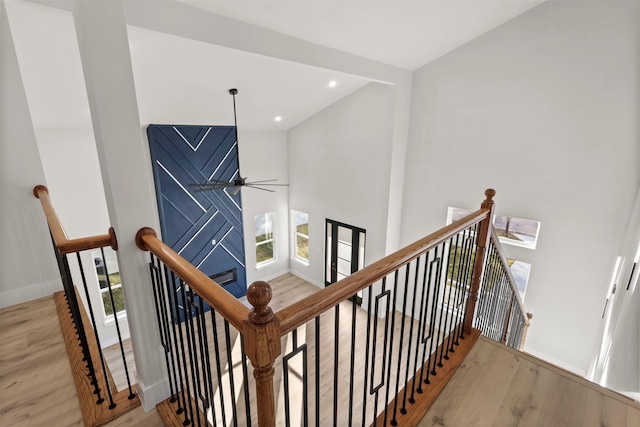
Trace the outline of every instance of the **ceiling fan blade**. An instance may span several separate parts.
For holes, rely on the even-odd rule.
[[[209,182],[216,183],[228,183],[233,181],[231,181],[219,180],[211,178],[206,181],[208,184]]]
[[[241,186],[237,186],[231,193],[231,195],[235,195],[239,193],[241,189]]]
[[[276,191],[272,190],[255,186],[250,184],[246,184],[245,186],[252,188],[253,188],[264,191],[270,192],[274,192]]]
[[[271,179],[267,180],[253,181],[251,182],[252,184],[259,183],[264,183],[277,181],[277,179]]]
[[[255,184],[265,186],[289,186],[289,184],[272,184],[268,183],[250,182],[252,183],[247,183],[244,185],[253,185]]]

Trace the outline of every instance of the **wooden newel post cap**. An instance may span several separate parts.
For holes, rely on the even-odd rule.
[[[147,235],[151,235],[155,237],[157,237],[157,233],[152,228],[148,227],[143,227],[136,233],[135,240],[136,246],[140,249],[144,251],[149,251],[149,249],[145,243],[143,239],[143,237]]]
[[[272,298],[272,291],[270,286],[267,282],[257,281],[250,285],[247,291],[247,298],[253,308],[248,315],[248,320],[254,324],[264,324],[268,323],[273,319],[274,315],[273,311],[268,305]]]
[[[39,191],[42,190],[46,193],[48,194],[48,189],[46,186],[42,185],[36,185],[33,189],[33,193],[36,198],[39,198]]]
[[[486,201],[492,201],[493,197],[494,197],[496,193],[497,192],[493,189],[490,188],[485,190]]]

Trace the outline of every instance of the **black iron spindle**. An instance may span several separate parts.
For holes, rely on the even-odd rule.
[[[251,412],[250,401],[249,380],[247,358],[245,351],[244,335],[240,335],[241,350],[242,356],[243,385],[244,390],[245,408],[246,423],[246,427],[251,427]],[[305,398],[305,410],[307,405]]]
[[[355,297],[358,295],[354,295],[354,297],[351,301],[352,310],[351,314],[352,318],[351,333],[350,365],[350,372],[349,376],[350,382],[349,388],[348,419],[348,424],[349,426],[353,425],[353,399],[355,375],[354,376],[355,356],[356,330],[356,311],[357,305],[355,302]]]
[[[395,314],[397,299],[399,269],[394,272],[393,295],[393,302],[390,309],[387,310],[387,316],[391,315],[391,330],[388,349],[388,361],[389,367],[386,373],[386,381],[384,405],[385,405],[383,426],[387,425],[388,415],[388,408],[390,385],[391,373],[392,369],[391,366],[393,359],[393,346],[395,326]],[[383,351],[386,351],[386,342]],[[385,332],[385,340],[386,338],[386,330]]]
[[[367,310],[366,340],[365,343],[365,359],[363,383],[363,399],[362,422],[362,427],[364,427],[366,422],[367,393],[368,376],[369,364],[370,336],[371,330],[371,311],[372,297],[373,285],[368,287]]]
[[[106,260],[104,253],[104,248],[100,248],[102,258],[103,262],[103,266],[106,278],[108,291],[113,309],[114,322],[118,338],[118,342],[123,363],[124,369],[129,391],[129,399],[133,399],[135,396],[132,389],[130,379],[124,348],[120,326],[112,288],[111,288]],[[117,407],[114,402],[109,409]],[[106,382],[109,383],[108,377],[105,377]]]
[[[410,279],[411,262],[405,266],[405,274],[403,294],[403,302],[401,320],[402,320],[398,348],[398,360],[396,372],[395,387],[395,396],[397,397],[399,392],[400,379],[402,364],[402,354],[404,338],[404,331],[406,316],[406,311],[408,295],[408,286]],[[394,399],[394,405],[391,422],[390,422],[393,426],[397,425],[396,415],[397,417],[398,398]]]
[[[232,419],[234,427],[238,427],[238,423],[235,387],[234,364],[233,366],[232,348],[230,334],[229,322],[225,318],[224,323],[224,329],[228,363],[228,374],[230,390],[232,413],[233,418]]]
[[[413,293],[409,332],[406,362],[405,377],[404,384],[405,382],[402,405],[400,411],[403,415],[407,413],[407,408],[406,408],[408,385],[411,361],[411,355],[413,332],[415,320],[416,299],[416,293],[418,290],[419,275],[420,267],[420,256],[415,261],[416,265],[414,275],[414,280]],[[408,290],[404,292],[408,294]]]

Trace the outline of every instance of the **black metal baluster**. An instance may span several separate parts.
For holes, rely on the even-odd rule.
[[[333,425],[337,427],[337,414],[338,392],[338,376],[339,354],[339,326],[340,304],[335,306],[334,325],[334,373],[333,371],[334,378],[334,382],[333,409]]]
[[[214,392],[212,374],[211,361],[209,347],[206,319],[206,312],[203,299],[200,297],[199,302],[200,307],[201,327],[203,342],[203,348],[205,356],[207,369],[205,370],[205,376],[206,382],[205,386],[207,390],[208,407],[212,414],[212,425],[217,425],[214,400]],[[203,410],[205,419],[208,420],[207,414],[208,410]],[[250,419],[247,424],[250,425]],[[213,308],[209,309],[213,311]]]
[[[434,248],[434,259],[429,263],[429,267],[427,283],[427,289],[425,301],[424,326],[421,338],[421,342],[423,345],[423,353],[418,386],[417,393],[423,393],[422,383],[429,384],[430,382],[428,378],[430,372],[431,350],[431,346],[433,341],[434,323],[434,307],[435,295],[437,295],[437,284],[432,280],[434,276],[434,263],[437,272],[441,263],[441,259],[438,253],[439,246]],[[424,333],[427,327],[427,318],[429,318],[428,327],[428,332],[425,337]],[[427,342],[429,342],[429,356],[427,360]],[[429,303],[431,300],[431,311],[429,314]],[[425,365],[426,367],[426,376],[424,375],[425,371]]]
[[[200,391],[200,398],[203,404],[202,413],[205,420],[210,404],[211,399],[209,393],[207,373],[210,373],[209,359],[205,350],[206,336],[206,329],[203,329],[204,305],[203,299],[196,295],[192,303],[196,311],[195,321],[196,319],[197,334],[194,338],[198,345],[197,353],[199,353],[202,372],[202,376],[198,375],[199,384],[198,387]]]
[[[189,374],[187,366],[187,360],[184,342],[183,324],[182,326],[180,318],[181,312],[185,317],[185,322],[187,316],[185,303],[184,288],[183,284],[181,280],[178,281],[173,271],[169,270],[170,272],[171,280],[168,282],[174,286],[178,282],[180,290],[174,288],[173,292],[168,289],[167,291],[173,293],[173,303],[175,303],[175,313],[174,324],[177,323],[178,337],[177,343],[180,349],[182,360],[181,364],[183,376],[181,377],[182,385],[182,391],[183,401],[185,408],[184,417],[185,415],[184,425],[189,425],[193,419],[193,407],[190,392],[191,388],[189,380]],[[178,299],[178,293],[179,291],[182,298],[183,306],[180,307]]]
[[[464,321],[466,310],[468,304],[469,290],[471,286],[472,273],[475,257],[474,245],[475,239],[475,234],[473,234],[472,227],[468,227],[465,233],[467,236],[465,239],[466,251],[464,273],[464,279],[463,277],[464,284],[461,289],[461,293],[458,305],[461,307],[458,314],[457,320],[458,324],[458,328],[456,332],[454,344],[459,345],[459,339],[464,337]]]
[[[196,381],[193,387],[194,392],[203,404],[202,413],[206,415],[209,402],[206,379],[207,363],[204,359],[204,350],[202,347],[203,342],[202,337],[202,331],[200,319],[201,313],[200,308],[202,299],[189,287],[188,298],[192,308],[190,309],[195,312],[190,322],[189,332],[190,332],[193,349],[193,358],[191,361],[191,365],[195,372]],[[200,410],[195,415],[199,426],[201,422]],[[200,375],[200,366],[202,369],[202,375]],[[196,410],[198,410],[198,405],[196,401]],[[198,331],[196,334],[196,325]]]
[[[426,320],[427,315],[425,311],[428,302],[429,286],[427,279],[428,273],[431,267],[431,263],[429,262],[430,252],[429,250],[425,255],[425,261],[421,286],[422,288],[420,300],[419,325],[416,342],[416,350],[414,360],[414,368],[415,372],[413,378],[411,396],[409,400],[410,403],[415,403],[415,398],[416,384],[418,385],[417,389],[419,393],[422,393],[421,382],[421,378],[419,375],[423,370],[423,365],[418,365],[421,344],[425,344],[426,340],[422,338],[427,327]],[[423,345],[422,348],[423,355],[422,362],[424,365],[424,356],[425,350]]]
[[[460,329],[459,338],[464,340],[464,321],[469,305],[469,296],[470,296],[473,278],[473,273],[477,255],[477,241],[479,229],[479,223],[476,223],[473,227],[473,231],[469,228],[472,238],[470,244],[471,257],[469,265],[468,276],[468,280],[467,281],[468,285],[465,290],[464,305],[462,316],[463,320],[462,321],[463,325]],[[481,299],[484,286],[480,286],[478,293],[479,299]],[[472,324],[476,323],[477,314],[473,313],[475,317]]]
[[[444,269],[444,262],[440,262],[436,271],[435,283],[436,285],[432,303],[432,320],[434,325],[432,330],[429,357],[429,363],[431,366],[431,360],[433,356],[433,366],[429,367],[427,378],[424,383],[429,384],[429,375],[436,376],[437,350],[440,332],[440,326],[436,330],[436,325],[438,316],[438,312],[440,312],[440,321],[442,318],[442,311],[438,309],[438,301],[442,279],[442,272]],[[444,258],[446,251],[446,242],[442,244],[442,257]],[[436,346],[435,350],[432,346]]]
[[[76,253],[77,259],[85,294],[90,316],[90,320],[92,324],[93,329],[99,354],[99,357],[102,367],[103,374],[107,388],[107,392],[110,403],[109,409],[114,409],[116,405],[113,400],[106,368],[106,364],[104,359],[96,322],[89,294],[88,286],[81,258],[79,253]],[[97,404],[103,403],[103,399],[100,395],[100,390],[97,378],[93,364],[93,360],[87,343],[88,358],[85,358],[90,373],[94,372],[88,376],[95,382],[94,392],[97,396]],[[80,312],[79,306],[77,306],[78,310],[77,310],[82,327],[84,331],[84,326]],[[65,268],[68,268],[68,261],[65,254]],[[86,341],[86,330],[83,334]],[[69,273],[69,277],[71,277],[70,272]]]
[[[406,361],[405,377],[404,382],[405,384],[404,389],[402,406],[400,410],[401,414],[406,414],[407,412],[406,406],[410,367],[411,363],[411,355],[413,332],[415,320],[416,294],[418,288],[420,265],[420,257],[418,257],[415,262],[414,282],[411,314],[410,323]],[[405,288],[405,295],[409,293]],[[414,364],[414,370],[415,368],[415,362]],[[408,281],[407,286],[408,288]],[[397,396],[396,401],[397,403]]]
[[[369,394],[374,395],[374,412],[373,410],[374,427],[377,421],[379,395],[379,391],[385,384],[385,377],[387,362],[387,344],[389,336],[389,319],[390,313],[393,310],[390,303],[391,297],[390,298],[391,291],[386,289],[386,283],[387,279],[385,276],[382,280],[382,292],[376,297],[376,301],[374,317],[373,344],[373,348],[371,374],[371,382]],[[387,297],[387,301],[385,305],[385,322],[383,339],[382,354],[381,379],[380,384],[374,387],[375,377],[375,364],[377,349],[378,321],[379,305],[380,301],[383,297]],[[386,425],[386,419],[384,423]]]
[[[297,330],[293,330],[291,334],[292,334],[293,344],[293,348],[292,352],[288,354],[283,357],[283,382],[284,396],[285,418],[285,427],[291,427],[290,410],[289,375],[289,369],[288,362],[291,356],[296,349],[297,345]]]
[[[397,291],[399,270],[394,271],[393,298],[393,302],[390,310],[387,310],[387,316],[391,315],[391,328],[388,352],[388,361],[389,367],[387,371],[385,398],[384,403],[385,407],[384,412],[384,419],[383,426],[387,425],[388,413],[388,408],[390,385],[390,381],[392,368],[391,367],[393,355],[393,345],[395,325],[395,314],[397,298]],[[386,349],[386,344],[384,350]]]
[[[320,316],[315,317],[315,350],[316,354],[315,363],[315,372],[316,380],[315,387],[316,385],[315,394],[315,403],[316,427],[320,427],[320,378],[321,380],[320,369]]]
[[[367,314],[366,339],[365,350],[365,361],[363,383],[364,383],[363,392],[363,400],[362,423],[362,427],[365,427],[366,419],[367,393],[368,378],[369,364],[370,343],[371,321],[371,311],[372,297],[373,285],[368,287]]]
[[[214,309],[210,310],[212,326],[212,335],[214,343],[215,358],[217,375],[217,389],[219,392],[219,402],[221,410],[222,421],[224,426],[228,425],[227,424],[226,417],[226,407],[224,397],[224,387],[222,379],[222,372],[220,360],[220,352],[218,334],[217,329],[216,313]]]
[[[398,362],[396,371],[395,392],[394,406],[391,423],[393,426],[397,425],[397,418],[396,420],[397,413],[398,401],[397,397],[399,393],[400,378],[400,374],[402,362],[402,354],[404,339],[404,330],[406,318],[406,308],[408,296],[408,286],[410,279],[411,262],[405,265],[404,293],[403,298],[402,315],[401,319],[402,319],[399,342],[398,353]]]
[[[194,423],[200,418],[198,414],[198,407],[193,408],[197,391],[197,381],[194,366],[194,362],[195,358],[192,351],[191,338],[190,340],[192,324],[191,326],[193,312],[191,307],[191,303],[188,298],[188,292],[187,285],[184,281],[180,280],[180,289],[182,300],[182,307],[184,318],[180,330],[184,329],[185,338],[181,337],[182,346],[186,339],[187,351],[185,358],[185,368],[190,371],[192,384],[187,384],[186,388],[189,398],[189,406],[191,418],[191,422]]]
[[[452,327],[450,332],[448,344],[448,352],[455,353],[454,345],[456,345],[458,338],[458,332],[461,310],[460,311],[461,300],[461,296],[466,288],[466,269],[468,265],[469,252],[468,243],[469,238],[465,238],[466,230],[461,232],[463,238],[462,241],[461,252],[457,262],[458,268],[458,273],[456,279],[456,288],[454,296],[454,303],[452,309],[452,319],[451,323]]]
[[[349,402],[348,406],[349,410],[348,415],[348,425],[351,426],[353,425],[353,396],[355,377],[354,369],[355,363],[355,350],[356,328],[356,310],[357,304],[353,301],[351,301],[352,310],[351,314],[352,318],[351,333],[351,347],[350,368],[350,372],[349,379],[350,377],[349,396]]]
[[[455,237],[455,244],[450,245],[450,251],[449,258],[451,258],[451,252],[453,248],[453,262],[450,276],[448,273],[445,280],[449,280],[449,288],[444,287],[448,292],[448,296],[444,295],[448,303],[442,306],[446,312],[445,323],[445,334],[443,337],[443,344],[441,354],[441,359],[444,352],[444,359],[447,360],[449,359],[448,353],[452,334],[451,327],[451,320],[453,317],[453,310],[455,310],[455,304],[456,300],[454,295],[453,304],[450,304],[451,300],[451,296],[454,279],[454,273],[457,267],[459,277],[460,269],[458,252],[460,232]],[[458,286],[458,277],[456,277],[456,290]]]
[[[247,358],[245,351],[244,335],[240,335],[241,348],[242,358],[243,382],[245,405],[246,426],[251,427],[251,419],[249,381],[248,369]],[[305,401],[305,411],[306,409],[306,399]]]
[[[111,303],[113,308],[114,314],[115,327],[117,332],[119,346],[124,368],[127,383],[129,391],[128,399],[133,399],[135,395],[132,390],[129,372],[126,359],[121,332],[114,299],[112,289],[110,284],[108,271],[105,257],[104,252],[104,248],[100,248],[101,253],[104,267],[104,271],[106,276],[107,285]],[[115,408],[115,402],[112,406]],[[107,383],[110,382],[106,378]]]
[[[71,279],[71,273],[66,255],[61,254],[52,238],[53,246],[61,277],[71,320],[74,325],[79,343],[88,372],[87,376],[91,379],[91,384],[94,385],[94,393],[97,399],[95,404],[101,404],[105,401],[101,395],[96,372],[86,336],[86,332],[83,324],[78,301],[74,286]]]
[[[171,312],[171,302],[165,291],[168,285],[166,280],[167,272],[165,266],[163,275],[163,265],[158,259],[156,269],[160,306],[163,321],[165,324],[165,328],[167,347],[167,352],[170,354],[171,370],[170,380],[173,376],[175,394],[170,401],[173,403],[177,401],[178,409],[177,413],[181,414],[185,409],[182,405],[179,394],[181,390],[181,381],[178,380],[179,371],[179,367],[176,367],[176,359],[178,359],[175,344],[176,346],[175,326]],[[152,254],[152,262],[154,258]],[[170,327],[171,324],[174,328]]]
[[[424,372],[425,364],[427,373],[422,380],[422,371],[419,378],[426,384],[431,384],[429,377],[431,374],[431,359],[433,356],[433,345],[436,332],[436,320],[438,304],[438,294],[440,290],[439,272],[442,267],[442,256],[444,256],[444,248],[440,245],[435,247],[435,257],[429,268],[429,286],[433,289],[433,293],[431,295],[431,310],[429,322],[429,332],[428,336],[429,348],[429,352],[423,352],[422,369]],[[437,271],[433,272],[433,263],[436,263],[435,267]],[[427,353],[428,355],[426,363],[424,360]],[[427,340],[424,344],[426,351]],[[443,251],[440,253],[440,248]]]
[[[150,253],[150,258],[149,269],[152,285],[152,289],[154,297],[156,316],[159,328],[159,333],[162,346],[164,350],[165,362],[169,378],[169,382],[171,398],[171,403],[175,402],[175,379],[171,370],[171,366],[169,360],[169,346],[167,338],[166,323],[166,319],[161,314],[160,305],[164,303],[160,299],[158,290],[159,284],[158,270],[155,264],[154,254]]]
[[[306,403],[308,398],[307,371],[307,345],[305,344],[298,346],[297,330],[293,330],[292,335],[293,347],[291,352],[283,357],[283,370],[285,415],[285,427],[291,427],[290,410],[289,369],[289,361],[294,357],[300,353],[302,353],[303,370],[302,376],[303,390],[303,425],[308,426],[308,409]]]
[[[442,336],[443,341],[442,343],[443,345],[446,338],[446,332],[442,329],[442,325],[443,317],[448,318],[448,311],[445,306],[446,290],[446,277],[445,275],[444,283],[444,287],[441,298],[441,302],[439,305],[440,309],[440,313],[438,329],[438,337]],[[436,347],[436,352],[438,351],[438,347],[440,347],[440,354],[439,359],[437,365],[439,367],[443,367],[442,361],[444,348],[444,345],[440,346]],[[452,238],[448,239],[449,254],[447,264],[447,276],[448,274],[448,266],[450,262],[450,255],[452,243]],[[445,321],[445,328],[446,326],[446,319]],[[436,360],[438,357],[436,353]]]
[[[225,339],[226,343],[227,355],[229,371],[229,380],[231,400],[232,412],[233,419],[232,419],[234,427],[238,426],[237,414],[237,410],[235,388],[234,367],[233,362],[231,341],[230,336],[229,323],[225,318],[224,323]]]
[[[200,421],[199,408],[197,403],[197,399],[201,394],[200,390],[199,369],[197,358],[195,342],[195,335],[193,322],[193,318],[197,313],[194,314],[194,294],[192,289],[183,281],[182,286],[183,306],[185,315],[184,324],[189,360],[188,366],[190,367],[191,377],[193,383],[191,388],[189,388],[191,398],[190,401],[195,405],[194,413],[191,421],[195,424],[200,425]]]

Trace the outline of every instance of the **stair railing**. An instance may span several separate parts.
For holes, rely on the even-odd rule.
[[[484,336],[518,350],[523,350],[527,331],[533,315],[526,312],[521,296],[500,242],[499,237],[493,228],[491,228],[488,248],[484,264],[484,273],[482,277],[482,285],[479,300],[479,305],[474,322],[474,326],[481,331]]]
[[[491,263],[500,252],[490,235],[494,190],[487,190],[481,209],[325,288],[274,313],[269,304],[273,293],[268,283],[258,281],[249,287],[247,295],[251,310],[159,240],[152,229],[142,228],[136,236],[137,247],[151,253],[149,265],[166,364],[170,379],[171,397],[158,410],[178,424],[226,426],[232,425],[379,425],[416,424],[470,349],[480,333],[471,326],[501,320],[501,339],[510,344],[524,337],[517,296],[511,298],[509,308],[494,309],[488,299],[502,288]],[[359,292],[363,295],[361,307],[351,297]],[[253,367],[253,376],[248,375],[248,359]],[[502,313],[501,317],[490,318],[487,313]]]
[[[140,405],[140,401],[133,389],[129,373],[129,363],[126,358],[121,332],[120,321],[116,312],[113,291],[109,283],[109,275],[103,249],[109,247],[117,251],[117,241],[114,229],[110,228],[107,234],[71,239],[67,236],[52,204],[47,186],[39,185],[33,188],[33,195],[40,200],[49,228],[64,291],[54,295],[77,391],[80,399],[85,425],[90,426],[101,425]],[[120,355],[126,381],[127,389],[119,392],[108,365],[102,348],[94,311],[89,294],[89,289],[80,253],[91,249],[100,249],[103,268],[111,305],[114,310],[114,321],[117,332]],[[73,277],[68,257],[71,253],[76,255],[80,278]],[[86,310],[80,299],[78,291],[74,282],[80,281],[87,305]]]

